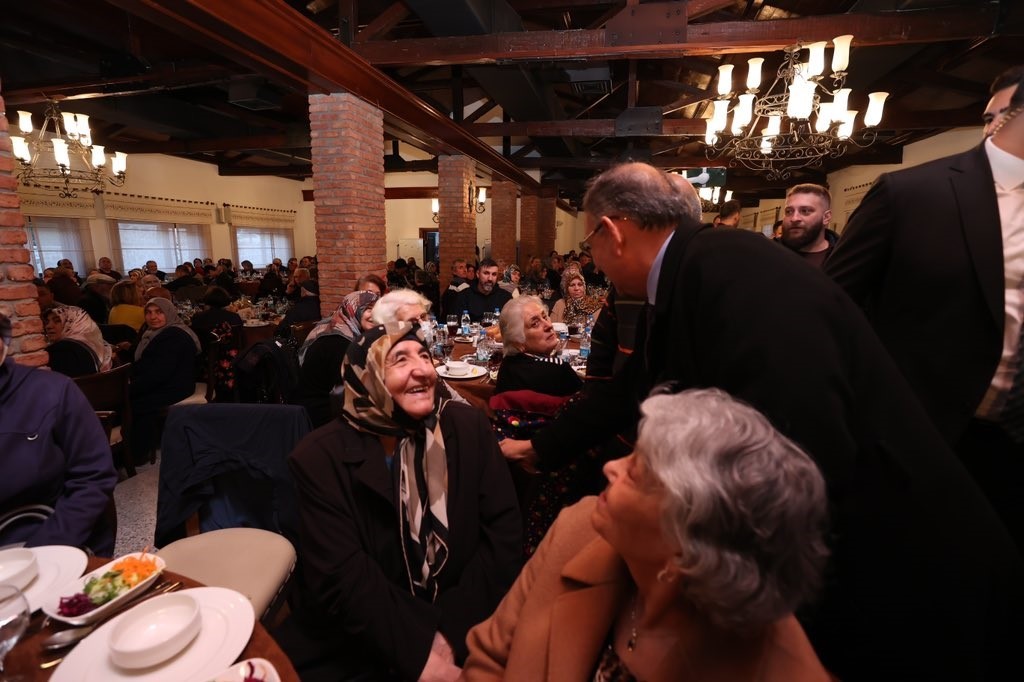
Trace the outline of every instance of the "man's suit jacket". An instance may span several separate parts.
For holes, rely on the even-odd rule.
[[[590,521],[596,498],[589,497],[564,510],[492,617],[471,630],[466,640],[470,651],[464,669],[464,680],[485,680],[581,682],[593,679],[593,673],[617,617],[628,604],[632,591],[632,581],[620,556],[595,531]],[[661,663],[655,679],[681,679],[686,670],[696,679],[719,682],[754,679],[750,669],[757,670],[759,682],[825,682],[829,679],[796,620],[788,615],[769,627],[764,638],[753,641],[725,636],[713,636],[697,653],[675,646]],[[699,673],[689,666],[699,666]]]
[[[1002,239],[997,201],[990,166],[983,144],[971,150],[908,169],[881,175],[852,215],[840,242],[824,269],[864,310],[875,330],[947,442],[955,446],[985,393],[1002,354],[1004,324],[1004,278]]]
[[[655,384],[670,381],[682,388],[718,387],[757,408],[815,459],[827,480],[833,527],[830,545],[833,555],[821,605],[801,618],[826,667],[843,679],[982,679],[987,671],[1010,628],[1019,633],[1007,604],[1020,604],[1024,569],[1010,539],[973,481],[939,436],[860,311],[832,281],[792,253],[751,232],[735,230],[701,230],[697,224],[678,227],[665,255],[649,333],[616,381],[586,386],[590,400],[580,401],[532,441],[542,460],[589,445],[628,426],[638,403]]]

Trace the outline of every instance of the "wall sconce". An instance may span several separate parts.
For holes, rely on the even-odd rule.
[[[434,223],[439,223],[439,199],[435,198],[431,200],[432,213],[433,211],[432,219]]]
[[[468,189],[468,206],[470,210],[479,213],[483,213],[486,209],[485,203],[486,199],[486,188],[476,188],[471,180]]]

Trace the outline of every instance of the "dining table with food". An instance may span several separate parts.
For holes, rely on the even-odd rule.
[[[290,662],[256,618],[251,603],[244,595],[232,589],[205,586],[186,576],[169,571],[159,554],[136,552],[112,560],[89,556],[73,546],[0,549],[0,675],[5,679],[64,682],[166,682],[282,682],[299,680]]]

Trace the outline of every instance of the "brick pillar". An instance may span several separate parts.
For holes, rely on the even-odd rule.
[[[539,252],[538,235],[538,224],[539,196],[531,194],[524,194],[521,199],[520,240],[519,265],[525,272],[528,268],[530,259],[535,256],[543,259],[545,255]]]
[[[541,194],[538,201],[537,220],[537,249],[542,259],[546,260],[549,256],[550,252],[554,249],[556,233],[556,213],[557,189],[545,187],[541,189]]]
[[[45,350],[46,342],[42,334],[43,326],[39,316],[36,287],[32,283],[33,269],[30,263],[29,252],[26,248],[27,236],[24,227],[25,221],[20,209],[20,201],[16,192],[17,180],[13,173],[16,161],[13,155],[6,117],[0,115],[0,312],[11,319],[13,330],[12,345],[8,352],[19,363],[31,366],[45,365],[48,361],[48,355]],[[4,102],[0,97],[0,112],[5,110]]]
[[[463,258],[470,262],[475,261],[475,246],[477,245],[476,214],[470,207],[468,201],[468,188],[475,175],[475,162],[469,157],[440,155],[438,166],[440,288],[442,292],[446,290],[451,278],[451,269],[454,259]]]
[[[492,216],[491,221],[491,250],[492,258],[497,261],[504,261],[507,266],[516,262],[515,246],[517,227],[517,202],[518,186],[514,183],[496,178],[492,180],[490,195]]]
[[[344,295],[352,291],[358,278],[370,272],[384,273],[386,258],[385,207],[385,178],[383,160],[383,116],[380,109],[348,93],[309,96],[314,194],[315,226],[322,311],[326,315],[336,309]]]

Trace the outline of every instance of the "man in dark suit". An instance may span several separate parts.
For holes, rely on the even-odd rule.
[[[571,455],[629,427],[637,419],[637,405],[654,385],[671,380],[680,388],[716,386],[753,405],[814,458],[828,482],[833,556],[822,600],[815,612],[801,614],[806,630],[826,666],[842,679],[982,679],[995,676],[1010,655],[1011,637],[1019,637],[1024,567],[1003,527],[961,464],[943,443],[857,307],[819,271],[759,235],[745,231],[702,229],[689,205],[693,192],[648,165],[633,163],[608,170],[593,182],[584,201],[593,255],[623,295],[645,298],[649,304],[634,354],[612,381],[588,384],[584,397],[531,440],[542,468],[558,467]],[[501,448],[512,459],[529,456],[530,443],[514,442]]]
[[[1005,405],[1020,359],[1020,334],[1024,303],[1024,120],[1006,120],[1009,111],[1024,104],[1024,66],[1005,72],[993,85],[993,97],[986,115],[986,132],[1001,130],[974,149],[904,170],[882,175],[870,189],[853,215],[825,270],[866,312],[867,317],[945,440],[956,451],[1008,527],[1019,548],[1024,548],[1024,446],[1010,438],[1003,426]]]

